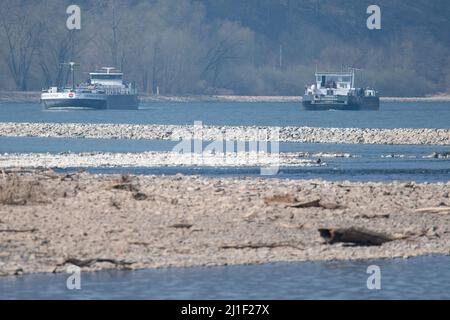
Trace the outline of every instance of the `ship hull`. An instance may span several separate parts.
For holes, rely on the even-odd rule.
[[[107,109],[124,110],[122,109],[131,110],[137,110],[139,105],[139,99],[137,95],[108,95],[107,98]]]
[[[87,110],[91,109],[92,110],[96,110],[107,109],[107,105],[106,100],[90,99],[53,99],[49,100],[45,99],[41,99],[41,104],[44,109],[49,110],[73,109]]]
[[[321,97],[317,98],[306,94],[303,98],[302,104],[303,110],[312,111],[340,110],[345,111],[360,111],[364,110],[371,111],[376,111],[380,109],[379,102],[379,97],[372,96],[372,97],[343,96],[339,96]]]
[[[117,95],[70,93],[48,93],[46,94],[42,94],[41,99],[41,104],[44,109],[49,110],[102,110],[106,109],[121,110],[137,110],[139,105],[139,100],[137,95]]]

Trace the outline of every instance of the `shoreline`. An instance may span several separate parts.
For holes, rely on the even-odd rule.
[[[172,267],[200,267],[288,262],[403,258],[427,255],[450,255],[450,202],[449,198],[450,182],[446,184],[329,182],[320,180],[297,181],[273,179],[268,181],[261,178],[214,178],[178,175],[169,177],[77,174],[57,174],[51,171],[33,171],[29,173],[0,172],[0,276],[47,272],[64,272],[68,265],[76,264],[86,271],[110,269],[126,269],[130,270]],[[391,240],[379,246],[347,246],[340,243],[332,244],[322,239],[319,228],[362,228],[387,235]]]
[[[240,103],[300,103],[302,100],[302,96],[254,96],[232,95],[183,95],[179,96],[173,95],[156,95],[142,94],[140,97],[141,102],[148,103],[165,103],[197,103],[201,102],[210,103],[233,103],[231,102]],[[34,92],[0,91],[0,103],[39,103],[41,92]],[[380,101],[388,103],[413,102],[450,102],[450,94],[442,94],[440,95],[436,95],[421,97],[380,97]]]
[[[204,265],[178,266],[161,266],[153,267],[131,268],[112,268],[108,267],[92,268],[81,268],[81,273],[92,273],[114,271],[120,272],[124,271],[133,272],[157,270],[177,270],[181,271],[185,270],[202,268],[206,269],[217,268],[255,266],[260,266],[280,264],[286,265],[287,264],[325,263],[342,262],[363,262],[369,265],[381,261],[387,261],[392,262],[409,260],[413,261],[422,258],[450,258],[450,254],[439,254],[425,254],[413,256],[374,258],[358,258],[354,259],[352,258],[344,260],[336,260],[332,259],[326,260],[277,261],[261,262],[252,263],[232,264]],[[28,272],[28,273],[19,272],[18,274],[10,274],[6,275],[0,273],[0,282],[3,280],[16,280],[28,277],[39,276],[46,276],[63,274],[67,271],[61,268],[57,270],[49,271]]]

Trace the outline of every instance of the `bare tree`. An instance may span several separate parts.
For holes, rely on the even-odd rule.
[[[7,50],[6,61],[10,72],[18,89],[22,91],[27,91],[30,71],[34,58],[39,49],[42,32],[44,28],[42,22],[36,18],[35,12],[33,7],[29,5],[24,6],[16,2],[9,2],[1,4],[0,8],[1,26],[3,30],[6,41]]]
[[[62,63],[74,60],[74,53],[75,33],[72,31],[57,29],[47,26],[45,29],[46,37],[44,42],[44,46],[39,47],[38,63],[41,69],[45,86],[55,85],[59,87],[65,85],[67,74],[62,66]]]

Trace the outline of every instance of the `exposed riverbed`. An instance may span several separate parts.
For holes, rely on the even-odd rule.
[[[300,181],[252,178],[211,178],[179,175],[170,177],[73,174],[56,174],[50,171],[18,174],[5,172],[0,175],[0,274],[7,275],[26,273],[64,271],[69,264],[77,264],[88,270],[111,269],[134,269],[164,267],[209,266],[243,264],[255,264],[284,261],[349,260],[359,259],[405,257],[432,254],[450,254],[450,215],[449,184],[383,183],[343,183],[319,181]],[[326,244],[317,231],[321,228],[342,228],[347,227],[363,228],[388,235],[394,240],[379,246],[348,246],[341,244]]]

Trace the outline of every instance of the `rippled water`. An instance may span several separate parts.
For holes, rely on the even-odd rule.
[[[450,257],[431,256],[408,259],[380,260],[348,262],[326,262],[282,263],[248,266],[236,266],[205,268],[181,268],[133,271],[105,271],[81,274],[81,291],[69,291],[66,286],[67,274],[45,274],[29,275],[17,278],[11,277],[0,279],[0,299],[184,299],[450,299]],[[367,268],[370,264],[381,267],[381,290],[368,290],[367,285]]]
[[[271,178],[310,179],[365,181],[392,181],[443,182],[450,181],[450,159],[431,159],[426,157],[434,152],[450,152],[450,146],[403,146],[381,145],[342,145],[320,144],[281,143],[280,152],[303,152],[316,153],[320,152],[345,153],[352,154],[352,158],[323,158],[322,161],[327,165],[316,167],[300,167],[280,168],[279,173]],[[177,142],[165,141],[115,140],[93,139],[62,139],[40,138],[0,138],[0,154],[9,153],[34,153],[91,152],[109,152],[130,153],[150,151],[171,151]],[[237,168],[212,167],[164,167],[148,168],[92,168],[88,171],[96,173],[128,173],[149,175],[154,174],[163,174],[170,175],[180,173],[189,175],[224,176],[260,176],[260,168],[254,167]],[[60,171],[76,171],[81,168],[73,168]]]
[[[376,261],[273,264],[254,266],[235,266],[231,267],[145,270],[132,272],[120,271],[109,271],[82,274],[82,290],[74,292],[65,288],[66,275],[37,274],[20,277],[0,278],[0,299],[189,299],[446,299],[450,299],[450,257],[422,257],[408,260],[401,259]],[[171,104],[154,103],[142,105],[143,110],[131,111],[43,112],[38,104],[0,104],[0,122],[76,122],[154,124],[191,124],[196,120],[215,125],[253,125],[394,128],[406,127],[417,128],[450,128],[450,103],[396,103],[382,104],[380,112],[301,112],[299,104],[287,103],[183,103]],[[357,157],[347,158],[325,158],[326,166],[314,168],[283,168],[275,178],[371,181],[391,181],[450,182],[450,160],[423,158],[434,152],[450,152],[450,146],[341,145],[284,143],[280,147],[281,152],[334,152],[349,153]],[[176,143],[168,141],[143,141],[86,139],[8,138],[0,138],[0,153],[83,152],[125,152],[170,151]],[[120,172],[142,174],[199,174],[211,176],[259,176],[259,168],[185,168],[90,168],[91,172],[112,173]],[[376,291],[368,290],[366,286],[366,267],[371,264],[380,265],[382,272],[382,290]],[[65,170],[74,171],[79,167]]]
[[[338,127],[395,128],[450,128],[450,103],[382,103],[379,111],[360,111],[354,112],[342,111],[308,112],[300,110],[300,103],[141,103],[141,110],[131,111],[110,110],[90,111],[43,111],[38,104],[0,104],[0,122],[78,122],[108,123],[153,124],[192,124],[197,120],[212,125],[256,125],[289,126]]]

